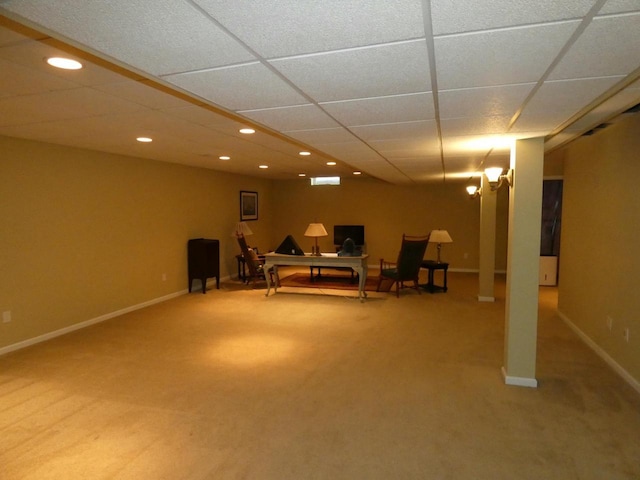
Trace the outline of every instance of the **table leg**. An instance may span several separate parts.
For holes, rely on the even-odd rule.
[[[277,279],[278,277],[277,266],[266,263],[263,266],[263,270],[265,273],[265,278],[267,285],[267,291],[265,295],[265,296],[269,296],[270,291],[271,287],[271,279],[269,273],[270,268],[273,268],[273,273],[276,280],[276,284],[274,287],[274,291],[277,291]]]
[[[360,266],[356,267],[352,267],[353,271],[355,271],[359,276],[358,292],[358,296],[361,302],[364,302],[364,300],[367,296],[365,289],[366,280],[367,272],[367,266],[365,265],[364,267]]]

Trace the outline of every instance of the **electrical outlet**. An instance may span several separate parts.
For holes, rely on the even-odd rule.
[[[626,342],[629,343],[630,335],[630,330],[629,328],[625,328],[623,332],[623,335]]]
[[[3,323],[7,323],[11,322],[11,311],[4,311],[2,314],[2,321]]]
[[[608,316],[607,316],[606,320],[606,324],[609,331],[612,331],[613,325],[613,321],[612,317]]]

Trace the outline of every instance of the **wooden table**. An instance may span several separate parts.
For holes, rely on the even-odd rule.
[[[264,270],[267,271],[273,267],[276,280],[278,278],[277,273],[278,266],[294,266],[317,267],[351,267],[359,276],[358,293],[358,297],[362,303],[367,296],[365,290],[365,286],[368,270],[367,260],[369,256],[368,254],[357,256],[339,256],[335,253],[324,253],[320,256],[316,256],[307,254],[303,256],[299,255],[286,255],[274,253],[266,253],[265,256]],[[268,297],[271,287],[271,282],[268,274],[266,278],[268,288],[266,294]],[[274,291],[277,292],[278,285],[274,285]]]
[[[447,292],[447,273],[449,264],[444,262],[437,262],[433,260],[423,260],[420,267],[428,269],[428,283],[426,284],[420,285],[420,287],[424,288],[431,293],[438,291],[442,291]],[[444,286],[436,285],[434,282],[434,270],[442,270],[443,274]]]

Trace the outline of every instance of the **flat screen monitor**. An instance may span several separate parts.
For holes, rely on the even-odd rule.
[[[334,225],[334,239],[333,244],[341,246],[347,238],[351,238],[354,242],[356,246],[363,246],[365,243],[365,233],[363,225]]]
[[[292,235],[288,235],[283,241],[280,245],[274,252],[280,254],[293,255],[298,255],[303,256],[304,254],[303,250],[300,247]]]

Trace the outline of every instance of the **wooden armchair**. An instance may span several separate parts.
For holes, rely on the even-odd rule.
[[[429,240],[429,235],[417,237],[415,236],[407,236],[403,234],[401,248],[396,262],[392,263],[388,262],[383,259],[380,260],[380,275],[376,291],[380,291],[381,284],[385,281],[392,281],[391,286],[396,283],[396,296],[399,297],[399,289],[404,287],[404,281],[413,281],[413,287],[421,294],[418,282],[421,265]]]
[[[252,281],[254,289],[256,286],[256,282],[261,279],[266,279],[265,275],[264,266],[255,251],[249,248],[246,242],[244,235],[239,234],[237,238],[249,273],[248,274],[245,280],[247,284]],[[274,281],[273,269],[270,269],[269,273],[271,282]]]

